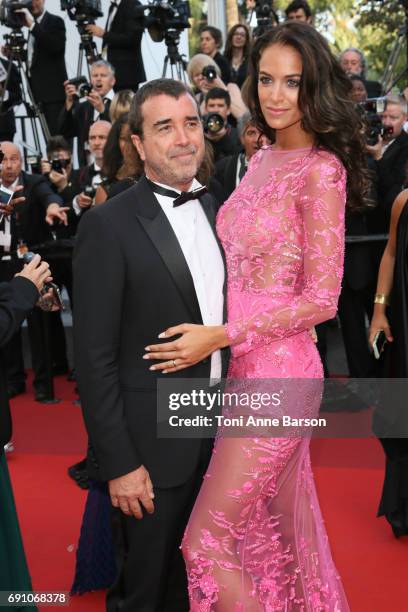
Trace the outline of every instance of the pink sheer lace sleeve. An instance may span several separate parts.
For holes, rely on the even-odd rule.
[[[298,194],[294,190],[295,178],[287,166],[282,177],[278,168],[274,175],[286,188],[279,207],[255,205],[253,222],[271,230],[268,256],[264,256],[268,245],[264,239],[262,254],[249,250],[241,256],[239,268],[242,280],[240,293],[233,287],[234,301],[241,298],[243,316],[230,319],[226,326],[226,331],[234,350],[235,356],[243,354],[266,342],[293,335],[335,316],[342,280],[344,248],[344,220],[346,189],[346,178],[344,168],[334,155],[325,152],[315,154],[305,173],[297,170]],[[247,182],[247,189],[251,188],[251,176]],[[296,217],[300,230],[296,231]],[[238,231],[235,239],[240,239]]]

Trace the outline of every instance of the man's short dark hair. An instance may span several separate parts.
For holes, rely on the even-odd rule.
[[[312,12],[310,7],[307,1],[305,0],[293,0],[288,6],[285,10],[285,13],[288,18],[289,14],[297,11],[301,9],[303,9],[307,18],[313,17],[312,16]]]
[[[220,88],[211,88],[207,93],[205,97],[205,101],[206,105],[209,100],[219,99],[223,99],[226,103],[228,108],[229,107],[231,106],[231,98],[229,93],[227,90]]]
[[[48,159],[54,153],[58,151],[65,151],[72,154],[72,149],[70,145],[66,139],[61,135],[58,135],[50,137],[47,143],[46,150]]]
[[[179,99],[182,95],[189,95],[195,99],[190,89],[183,82],[165,78],[160,78],[148,82],[141,87],[136,93],[133,98],[128,116],[131,133],[139,136],[143,139],[143,120],[142,105],[149,99],[161,95],[166,95],[175,99]]]
[[[200,30],[200,34],[204,32],[209,32],[215,41],[216,44],[218,48],[221,48],[223,44],[223,39],[221,30],[213,26],[205,26]]]

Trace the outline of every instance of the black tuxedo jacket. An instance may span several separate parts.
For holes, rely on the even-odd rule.
[[[174,487],[186,482],[196,467],[201,443],[199,439],[160,439],[156,437],[157,417],[156,385],[159,378],[166,376],[149,370],[149,363],[142,359],[146,346],[157,338],[159,332],[183,322],[202,324],[202,319],[192,278],[179,244],[166,216],[143,176],[135,185],[84,215],[79,226],[73,260],[75,313],[74,336],[75,363],[82,406],[91,446],[88,463],[91,476],[103,480],[108,480],[130,472],[143,464],[149,472],[155,485],[161,487]],[[210,372],[210,358],[171,377],[208,379]],[[214,228],[215,214],[212,197],[207,194],[200,200],[209,221]]]
[[[25,202],[16,206],[11,217],[11,232],[12,236],[11,251],[15,250],[20,239],[23,240],[29,247],[43,243],[53,239],[50,226],[45,221],[46,210],[49,204],[53,203],[57,203],[62,206],[63,202],[59,195],[55,194],[46,178],[40,175],[30,175],[23,171],[20,176],[19,184],[23,186],[23,194],[25,198]]]
[[[78,137],[78,158],[80,166],[85,166],[87,163],[85,144],[88,140],[89,130],[94,121],[94,106],[87,100],[83,102],[75,102],[69,111],[67,111],[64,104],[59,116],[58,125],[58,132],[68,139]],[[98,118],[102,120],[110,121],[109,112],[111,100],[106,100],[104,112]]]
[[[122,0],[117,10],[109,31],[103,36],[103,45],[107,47],[107,59],[115,67],[116,78],[115,91],[119,91],[125,89],[137,89],[139,83],[143,83],[146,79],[141,50],[141,44],[143,32],[143,15],[136,9],[142,5],[138,0]]]
[[[40,23],[36,23],[30,33],[34,38],[34,45],[32,62],[30,70],[30,83],[34,97],[37,102],[41,101],[45,103],[53,102],[62,104],[65,98],[65,93],[63,84],[67,77],[65,62],[65,53],[66,33],[64,21],[59,17],[51,14],[46,11]]]
[[[224,200],[228,199],[231,194],[236,188],[236,179],[237,169],[240,153],[236,153],[236,154],[225,157],[218,161],[215,165],[215,178],[223,186],[224,192]]]
[[[385,223],[385,227],[384,231],[387,232],[389,224],[392,205],[395,199],[406,183],[407,178],[408,144],[408,135],[404,130],[387,149],[381,159],[376,162],[378,177],[378,189],[379,207],[381,207],[384,213]]]
[[[17,69],[14,64],[12,64],[9,78],[7,86],[8,98],[2,105],[0,111],[0,140],[10,139],[14,136],[16,129],[15,119],[13,107],[21,103],[22,98],[21,81]],[[8,71],[10,63],[9,61],[2,58],[0,60],[5,70]],[[3,81],[0,85],[4,85]]]
[[[11,338],[16,332],[28,313],[35,305],[39,296],[38,292],[34,284],[30,281],[24,278],[16,277],[10,283],[0,283],[0,348],[4,347]],[[12,431],[8,397],[7,390],[7,382],[5,372],[3,355],[0,352],[0,455],[3,451],[3,447],[10,439]]]

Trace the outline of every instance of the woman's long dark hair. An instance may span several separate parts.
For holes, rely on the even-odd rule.
[[[249,59],[252,43],[250,30],[246,24],[238,23],[231,27],[228,33],[225,46],[224,55],[231,64],[233,56],[233,48],[232,41],[235,31],[239,28],[243,28],[246,33],[246,42],[243,48],[243,61]]]
[[[128,114],[126,113],[119,116],[115,122],[113,123],[104,148],[102,173],[105,179],[110,183],[114,182],[117,178],[117,175],[124,161],[120,147],[120,138],[122,129],[128,122]]]
[[[299,107],[302,113],[301,127],[308,133],[314,136],[316,148],[321,148],[334,153],[341,161],[347,170],[347,206],[351,209],[364,208],[369,185],[362,118],[350,96],[352,87],[351,82],[332,53],[325,39],[310,25],[294,21],[290,21],[267,32],[257,40],[252,51],[250,63],[249,102],[252,113],[260,130],[274,142],[276,133],[267,123],[262,113],[258,96],[258,76],[260,59],[265,49],[274,44],[292,47],[301,55],[303,65],[299,93]]]

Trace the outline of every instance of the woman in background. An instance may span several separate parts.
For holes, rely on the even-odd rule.
[[[372,346],[376,335],[383,331],[389,344],[385,349],[384,362],[384,377],[408,379],[408,188],[397,196],[392,208],[388,241],[381,262],[378,277],[376,294],[374,302],[374,312],[370,328],[369,341]],[[382,437],[379,431],[380,440],[386,455],[386,470],[378,516],[385,516],[397,538],[408,534],[408,441],[406,437],[397,438],[393,437]],[[396,420],[392,423],[393,429],[397,428],[401,433],[406,432],[406,396],[401,406],[401,399],[396,397],[393,414],[377,414],[375,423],[386,436],[388,418],[396,416]],[[403,411],[403,415],[398,414],[399,409]],[[400,428],[398,422],[402,423]]]
[[[235,83],[241,89],[242,86],[247,77],[249,58],[251,50],[251,35],[248,27],[244,24],[236,24],[229,30],[226,42],[224,54],[229,63],[231,72],[231,82]]]

